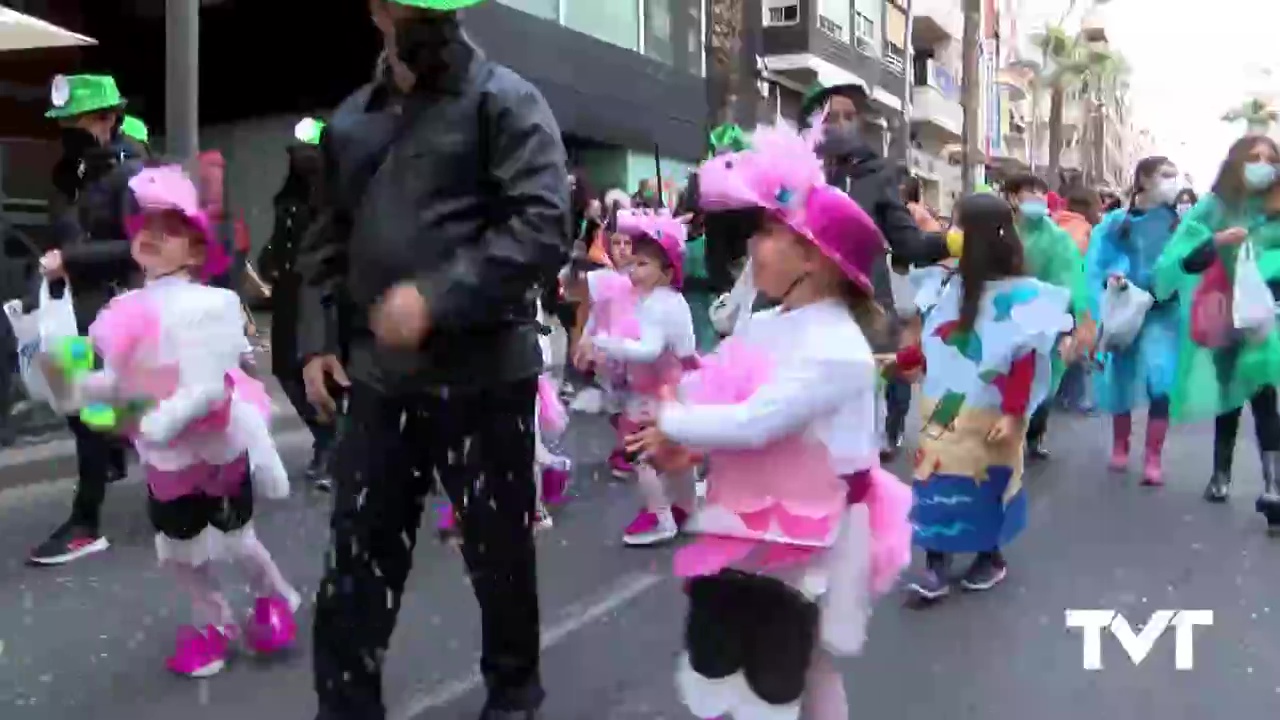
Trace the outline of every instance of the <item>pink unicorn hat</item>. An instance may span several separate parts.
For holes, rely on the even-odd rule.
[[[617,212],[617,231],[634,239],[646,238],[654,241],[660,246],[673,269],[672,276],[672,286],[679,289],[683,282],[683,268],[687,238],[687,227],[666,209],[655,211],[639,209],[624,209]]]
[[[128,185],[138,203],[140,211],[126,219],[125,226],[131,238],[142,229],[146,215],[161,212],[178,212],[205,244],[205,262],[196,275],[202,280],[207,280],[224,272],[230,265],[230,258],[225,248],[214,238],[207,214],[200,206],[198,193],[194,184],[179,165],[168,165],[144,169],[130,179]]]
[[[758,128],[753,134],[750,149],[707,159],[698,169],[699,197],[702,208],[709,211],[754,208],[764,209],[810,240],[864,292],[872,293],[870,278],[875,264],[883,256],[887,246],[883,236],[870,216],[845,193],[827,184],[822,161],[814,150],[815,139],[821,137],[821,125],[804,135],[785,123]]]

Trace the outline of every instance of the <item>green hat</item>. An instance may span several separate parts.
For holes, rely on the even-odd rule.
[[[316,118],[308,117],[298,122],[294,130],[294,135],[297,140],[302,143],[312,145],[317,145],[320,143],[323,131],[326,127],[326,123]]]
[[[149,130],[145,123],[139,118],[132,116],[125,116],[120,127],[121,132],[125,135],[144,144],[149,142]]]
[[[819,81],[814,83],[806,92],[802,100],[799,120],[803,124],[807,124],[811,116],[820,110],[832,96],[843,92],[854,91],[858,102],[866,99],[867,95],[866,89],[861,85],[854,83],[850,83],[827,86]]]
[[[442,11],[454,11],[466,8],[483,2],[483,0],[390,0],[401,5],[429,10]]]
[[[747,149],[749,142],[743,129],[736,124],[728,123],[716,127],[709,133],[709,141],[711,148],[711,156],[727,152],[737,152]]]
[[[118,89],[113,77],[105,75],[58,75],[52,79],[50,96],[51,106],[44,117],[54,119],[67,118],[103,110],[123,108],[126,104]]]

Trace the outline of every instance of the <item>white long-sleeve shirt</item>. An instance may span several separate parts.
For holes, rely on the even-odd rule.
[[[682,359],[696,355],[696,341],[690,308],[682,295],[671,287],[658,287],[638,301],[636,314],[640,329],[640,337],[635,339],[597,335],[593,341],[593,346],[611,360],[642,364],[656,362],[667,351]]]
[[[828,448],[836,474],[847,474],[867,469],[878,462],[879,445],[875,430],[875,365],[870,345],[844,304],[832,299],[785,312],[778,308],[757,312],[734,338],[769,356],[773,363],[769,379],[744,402],[732,405],[665,403],[658,414],[660,429],[678,443],[700,449],[757,449],[796,433],[810,433]]]

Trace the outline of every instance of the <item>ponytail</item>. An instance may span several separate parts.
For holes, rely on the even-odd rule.
[[[874,299],[860,288],[847,279],[842,286],[841,298],[853,318],[870,344],[875,345],[884,338],[886,330],[886,317],[884,311]]]

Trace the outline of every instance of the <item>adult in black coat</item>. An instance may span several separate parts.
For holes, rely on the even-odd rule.
[[[301,277],[296,267],[299,243],[315,218],[323,169],[321,153],[317,144],[300,141],[290,146],[288,171],[283,185],[274,198],[275,224],[271,237],[259,254],[257,268],[262,278],[271,288],[270,306],[272,314],[271,347],[272,371],[296,411],[307,425],[313,436],[313,455],[307,469],[307,480],[323,491],[332,487],[328,472],[330,452],[334,437],[334,423],[320,418],[307,400],[297,342]]]
[[[51,293],[59,294],[70,286],[79,331],[84,334],[105,304],[137,277],[123,220],[133,201],[126,183],[142,166],[146,148],[119,133],[123,105],[113,80],[105,76],[73,76],[54,80],[55,107],[48,114],[61,124],[63,153],[53,168],[54,195],[50,200],[52,240],[40,262],[42,274],[49,280]],[[107,484],[125,474],[125,450],[119,440],[93,431],[73,415],[67,419],[75,440],[78,471],[78,481],[69,519],[33,551],[28,560],[36,565],[58,565],[107,548],[110,544],[100,531],[100,514]]]
[[[802,105],[802,119],[811,119],[824,110],[824,140],[820,149],[827,167],[827,182],[842,189],[871,216],[884,236],[894,264],[898,269],[933,264],[947,258],[949,254],[943,233],[924,233],[917,225],[902,199],[900,189],[902,177],[868,142],[868,106],[866,93],[861,86],[846,85],[817,89],[809,94]],[[876,298],[888,319],[882,337],[870,338],[874,351],[883,353],[896,351],[899,347],[901,322],[895,311],[888,262],[876,263],[872,278]],[[884,454],[890,457],[900,445],[910,402],[910,386],[900,382],[890,382],[886,389],[886,432]]]

